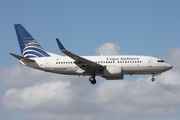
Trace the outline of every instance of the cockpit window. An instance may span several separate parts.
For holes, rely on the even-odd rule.
[[[157,60],[157,62],[161,62],[162,63],[166,61],[162,60]]]

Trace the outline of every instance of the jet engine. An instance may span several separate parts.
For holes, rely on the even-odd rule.
[[[121,67],[111,66],[106,66],[106,67],[103,71],[103,75],[106,76],[120,76],[122,73],[122,68]]]
[[[111,66],[106,66],[106,67],[103,72],[103,76],[101,76],[107,79],[105,80],[119,80],[123,79],[124,75],[123,77],[122,70],[122,68],[121,67]]]

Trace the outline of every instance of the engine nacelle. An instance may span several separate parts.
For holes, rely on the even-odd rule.
[[[106,66],[106,67],[103,72],[103,75],[106,76],[121,76],[122,74],[122,68],[121,67],[111,66]]]
[[[83,74],[85,71],[86,70],[78,69],[76,72],[76,73],[81,74]]]

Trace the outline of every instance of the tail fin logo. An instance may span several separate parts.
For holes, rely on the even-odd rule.
[[[48,57],[50,56],[38,43],[29,33],[21,24],[15,24],[14,27],[15,25],[15,29],[17,36],[20,48],[22,56],[26,57],[27,58],[31,58],[44,57]]]
[[[30,40],[32,41],[28,41],[30,42],[26,44],[23,50],[22,56],[23,54],[23,56],[28,58],[37,57],[49,57],[50,55],[46,52],[44,50],[35,40]]]

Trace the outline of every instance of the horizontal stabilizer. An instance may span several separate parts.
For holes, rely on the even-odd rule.
[[[19,60],[25,60],[27,62],[34,62],[36,61],[22,56],[11,53],[8,53]]]

